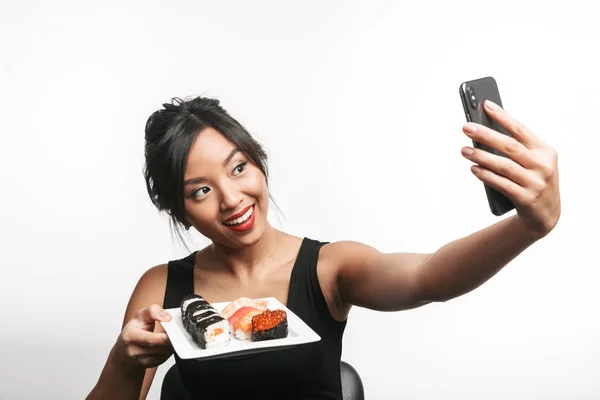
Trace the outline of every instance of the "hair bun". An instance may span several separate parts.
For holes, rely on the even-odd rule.
[[[163,108],[154,112],[147,120],[145,128],[145,137],[147,141],[154,142],[161,139],[165,134],[177,116],[181,116],[182,112],[194,115],[202,115],[218,113],[228,115],[221,105],[218,99],[203,97],[197,97],[192,99],[186,100],[177,97],[173,97],[170,103],[162,103]]]
[[[202,97],[197,97],[189,101],[189,112],[198,112],[203,113],[210,112],[208,113],[216,111],[222,113],[226,113],[224,109],[220,106],[220,102],[218,99]]]
[[[165,115],[164,110],[158,110],[153,113],[148,119],[145,126],[145,139],[149,142],[153,142],[159,139],[165,134],[168,126],[168,122],[169,118]]]
[[[171,99],[171,103],[162,103],[163,108],[152,113],[148,119],[145,126],[145,140],[152,142],[158,140],[163,137],[166,133],[173,120],[181,110],[184,102],[176,97]]]

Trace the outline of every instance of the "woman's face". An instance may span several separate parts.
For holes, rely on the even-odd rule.
[[[203,130],[197,137],[190,149],[184,175],[184,186],[185,206],[188,222],[202,234],[217,244],[235,248],[246,247],[257,242],[266,229],[269,200],[266,178],[252,161],[216,130],[210,127]]]

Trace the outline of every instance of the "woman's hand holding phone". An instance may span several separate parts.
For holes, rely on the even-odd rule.
[[[561,210],[557,161],[558,157],[556,151],[536,136],[526,127],[493,102],[486,100],[484,106],[486,114],[509,132],[511,136],[504,135],[480,124],[469,122],[463,126],[463,132],[473,140],[489,146],[505,154],[507,157],[496,155],[481,149],[466,147],[462,149],[463,156],[476,164],[470,168],[479,180],[502,193],[512,201],[517,211],[518,216],[524,227],[536,237],[542,237],[548,234],[555,226],[560,216]]]

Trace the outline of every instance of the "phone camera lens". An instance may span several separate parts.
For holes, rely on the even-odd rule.
[[[467,91],[469,95],[469,101],[472,108],[475,109],[477,108],[477,99],[474,92],[473,88],[469,86],[467,89]]]

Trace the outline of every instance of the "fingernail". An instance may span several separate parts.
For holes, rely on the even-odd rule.
[[[480,173],[481,172],[481,168],[477,166],[472,166],[471,168],[472,172],[476,175]]]
[[[470,136],[471,135],[475,134],[476,130],[477,132],[477,127],[473,124],[465,124],[464,129],[465,133]]]
[[[465,156],[471,156],[473,153],[473,149],[468,147],[466,147],[462,149],[462,154]]]
[[[486,99],[485,104],[491,111],[495,111],[500,107],[493,102],[489,100],[487,100]]]
[[[168,312],[164,311],[159,314],[159,316],[163,319],[167,319],[171,316],[170,315]]]

